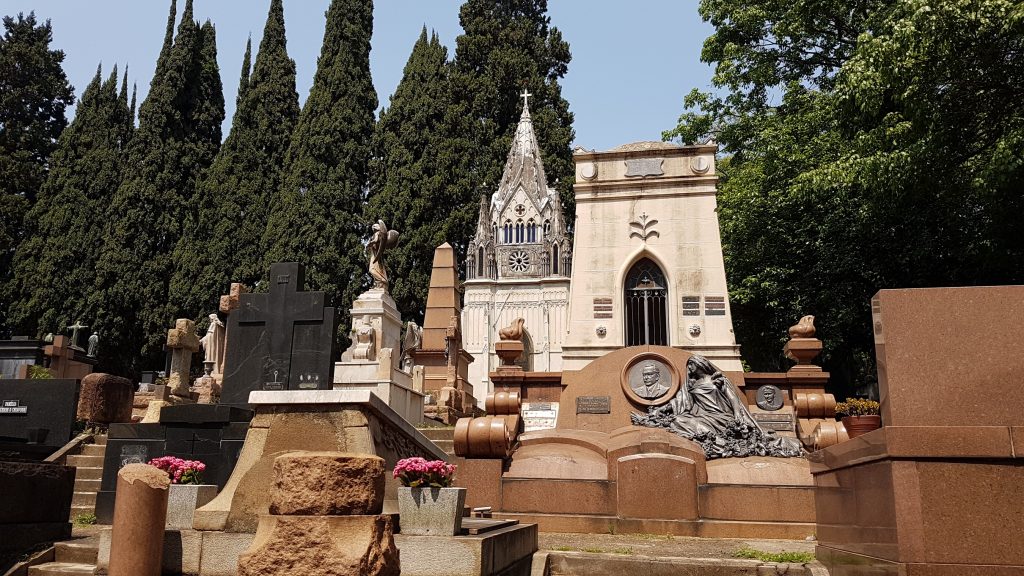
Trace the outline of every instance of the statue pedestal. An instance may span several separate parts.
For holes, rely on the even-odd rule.
[[[334,364],[333,389],[340,390],[371,391],[405,420],[415,425],[420,424],[423,418],[423,393],[413,389],[412,379],[409,374],[399,369],[402,328],[401,317],[391,296],[384,290],[376,288],[365,292],[356,299],[351,310],[353,326],[351,331],[352,345],[342,354],[341,361]]]

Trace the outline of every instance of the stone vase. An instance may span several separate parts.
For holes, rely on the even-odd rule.
[[[192,529],[195,510],[211,501],[217,494],[217,485],[207,484],[171,484],[168,499],[168,507],[166,523],[166,529]]]
[[[842,422],[850,439],[854,438],[881,427],[881,419],[879,415],[863,415],[861,416],[846,416],[842,418]]]
[[[460,533],[466,494],[466,488],[410,487],[398,487],[398,503],[400,518],[400,533],[410,535],[453,536]]]

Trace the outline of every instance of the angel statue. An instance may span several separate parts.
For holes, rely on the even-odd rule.
[[[372,227],[373,232],[366,249],[369,255],[369,271],[374,280],[374,288],[380,288],[387,292],[389,284],[387,272],[383,259],[384,252],[388,249],[396,246],[398,242],[399,232],[395,230],[389,230],[383,220],[379,220]]]

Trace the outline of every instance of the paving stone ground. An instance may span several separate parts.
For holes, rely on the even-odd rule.
[[[737,551],[746,548],[775,553],[785,551],[814,553],[815,540],[768,540],[701,538],[646,534],[596,534],[550,533],[540,532],[539,537],[539,547],[541,551],[568,551],[617,554],[643,556],[705,558],[733,558]]]

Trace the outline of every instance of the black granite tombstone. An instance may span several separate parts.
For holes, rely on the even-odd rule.
[[[325,294],[321,292],[302,292],[305,272],[299,263],[275,263],[270,268],[270,293],[241,293],[238,309],[229,316],[227,332],[230,336],[227,345],[221,403],[239,406],[247,405],[249,393],[255,390],[329,389],[332,385],[333,365],[335,358],[336,320],[334,308],[325,306]]]
[[[18,379],[14,380],[0,380],[0,457],[7,459],[41,460],[67,443],[72,437],[76,419],[79,390],[79,381],[72,379]]]
[[[145,463],[154,458],[168,455],[191,460],[199,460],[207,466],[202,481],[223,488],[237,461],[253,414],[250,410],[223,405],[191,404],[161,408],[161,423],[143,424],[112,424],[109,429],[100,489],[96,502],[96,515],[100,523],[110,523],[112,519],[117,476],[117,472],[126,464]]]

